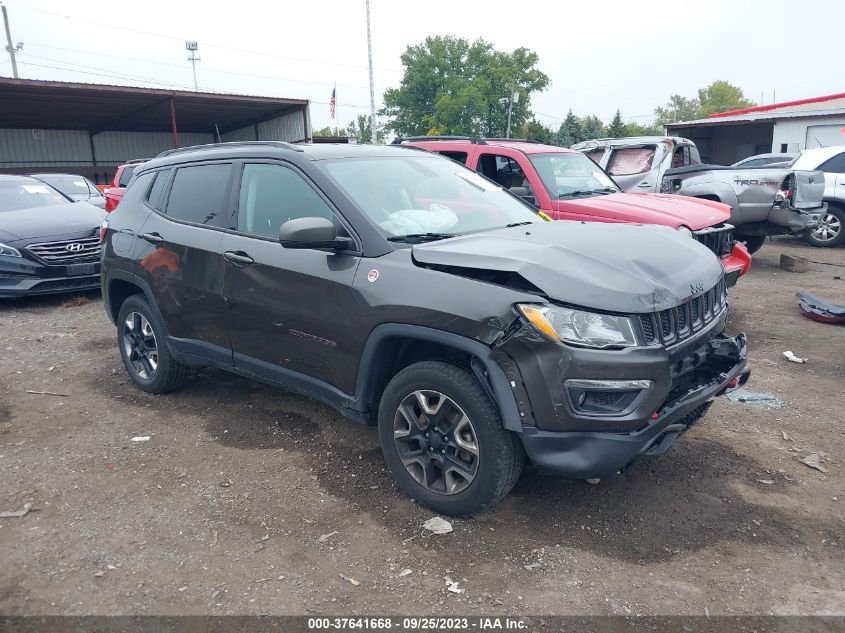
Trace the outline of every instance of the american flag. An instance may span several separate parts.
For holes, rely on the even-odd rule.
[[[331,97],[329,102],[331,119],[334,119],[336,114],[336,87],[333,89]]]

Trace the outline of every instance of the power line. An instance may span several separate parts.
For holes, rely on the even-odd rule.
[[[287,56],[268,52],[229,46],[224,44],[202,41],[204,46],[225,50],[264,57],[269,57],[306,63],[360,69],[367,69],[367,66]],[[149,36],[172,40],[184,41],[182,37],[173,36],[129,27],[117,24],[101,22],[25,6],[19,7],[22,9],[78,22]],[[377,68],[377,70],[388,72],[404,72],[404,69],[388,68]]]
[[[111,78],[115,79],[139,81],[140,80],[129,78],[125,76],[111,74],[94,72],[89,70],[82,70],[74,68],[59,67],[50,65],[38,64],[26,61],[21,61],[20,64],[34,67],[51,69],[87,75]],[[190,89],[190,86],[162,82],[154,80],[145,79],[145,81],[173,88]]]
[[[92,52],[47,45],[35,42],[28,45],[43,48],[86,55],[106,59],[115,59],[143,63],[184,70],[184,65],[144,59]],[[236,76],[256,78],[294,83],[325,85],[336,85],[332,82],[300,79],[290,79],[274,76],[237,71],[226,70],[204,67],[203,72]],[[359,84],[336,83],[340,86],[366,89],[367,85]],[[69,63],[62,60],[58,60],[50,58],[40,57],[42,59],[64,63]],[[39,56],[29,55],[34,58]]]

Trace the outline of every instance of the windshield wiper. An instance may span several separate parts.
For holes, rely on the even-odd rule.
[[[455,237],[458,234],[450,233],[443,233],[428,232],[424,233],[418,233],[393,236],[387,238],[388,241],[394,242],[415,243],[419,243]]]
[[[527,225],[535,223],[531,221],[523,221],[521,222],[517,222],[511,223],[506,225],[505,228],[509,228]]]
[[[613,188],[608,187],[604,188],[590,190],[577,190],[570,192],[566,192],[558,194],[558,198],[561,198],[571,196],[589,196],[599,194],[618,193],[620,190]]]

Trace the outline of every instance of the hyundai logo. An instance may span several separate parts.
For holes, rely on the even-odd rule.
[[[70,252],[78,252],[84,249],[84,245],[81,243],[71,243],[66,246],[66,250]]]

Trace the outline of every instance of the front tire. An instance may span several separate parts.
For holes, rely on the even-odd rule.
[[[504,429],[499,411],[472,373],[446,362],[424,361],[410,366],[396,374],[385,389],[379,405],[378,428],[382,451],[392,475],[413,499],[439,513],[455,516],[466,516],[485,510],[507,495],[520,476],[525,460],[524,452],[515,434]]]
[[[170,392],[182,386],[187,379],[188,368],[175,360],[171,355],[167,347],[164,327],[160,324],[146,299],[141,295],[133,295],[126,299],[120,309],[117,320],[117,332],[118,345],[125,368],[135,385],[148,393],[159,394]]]
[[[812,229],[806,229],[804,232],[804,238],[811,245],[817,247],[832,247],[845,241],[845,209],[834,206],[828,206],[827,210],[823,215],[818,225]]]
[[[749,254],[753,254],[760,250],[764,244],[767,236],[742,236],[737,238],[739,241],[744,242]]]

